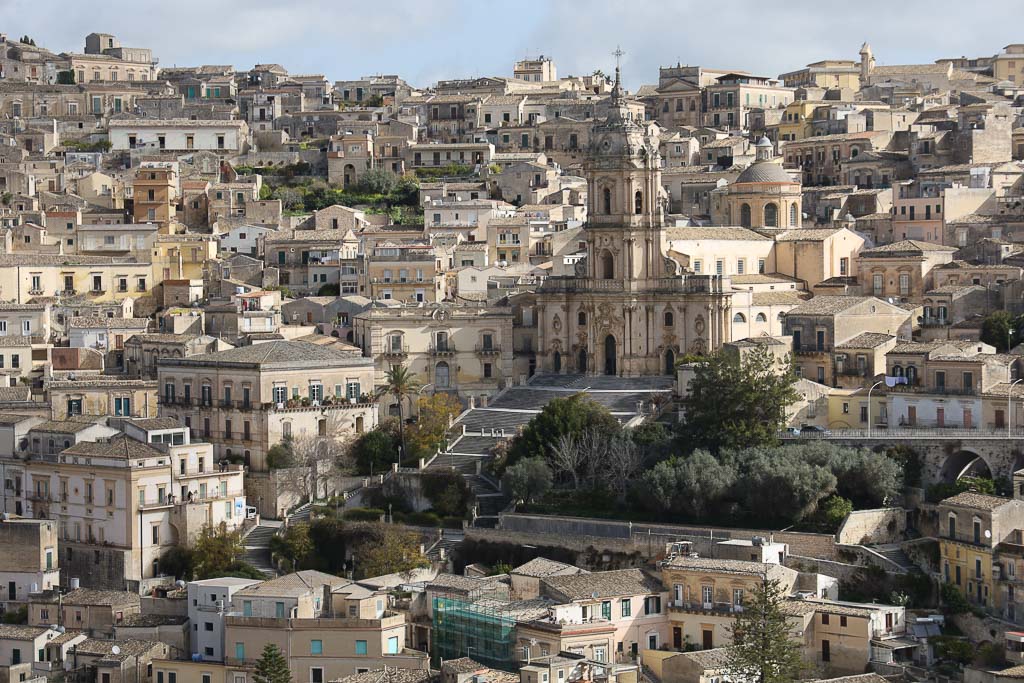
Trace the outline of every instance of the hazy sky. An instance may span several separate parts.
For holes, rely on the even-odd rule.
[[[57,52],[83,50],[85,34],[96,31],[116,34],[125,46],[150,47],[163,65],[231,64],[242,70],[260,62],[280,63],[293,73],[324,73],[331,81],[378,73],[396,73],[417,86],[428,86],[439,78],[510,75],[514,59],[541,53],[554,57],[560,75],[589,73],[598,68],[610,73],[615,63],[610,54],[618,43],[626,53],[622,72],[628,88],[656,82],[658,66],[678,62],[741,69],[772,76],[823,58],[855,58],[863,40],[871,42],[878,64],[927,63],[941,57],[993,55],[1009,42],[1024,41],[1024,0],[992,0],[978,5],[949,0],[862,0],[854,3],[825,0],[785,0],[781,2],[665,0],[363,0],[84,0],[0,0],[0,30],[15,38],[27,33],[39,44]]]

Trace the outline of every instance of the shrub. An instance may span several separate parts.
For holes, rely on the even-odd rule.
[[[380,520],[383,515],[385,515],[385,510],[374,508],[351,508],[342,513],[343,519],[351,521],[370,521],[375,522]]]

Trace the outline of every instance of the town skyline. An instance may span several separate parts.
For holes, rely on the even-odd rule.
[[[112,30],[130,44],[149,44],[165,68],[217,63],[245,69],[257,63],[280,63],[294,73],[324,73],[331,81],[384,73],[397,74],[421,88],[440,80],[509,74],[513,61],[542,54],[555,59],[562,74],[588,75],[597,68],[610,73],[614,67],[613,49],[619,44],[625,52],[622,63],[624,85],[632,90],[656,80],[658,67],[680,62],[741,70],[772,77],[821,59],[858,59],[857,50],[865,40],[873,46],[879,64],[929,63],[941,58],[990,56],[1005,44],[1016,41],[1013,22],[991,22],[991,16],[1012,15],[1015,3],[1009,0],[994,3],[993,13],[972,13],[952,2],[929,3],[928,30],[904,30],[917,21],[918,7],[875,2],[820,11],[815,3],[794,2],[763,15],[756,3],[742,2],[716,8],[715,22],[733,28],[747,24],[749,31],[742,39],[722,40],[717,32],[689,29],[700,22],[700,5],[693,2],[664,3],[601,1],[580,12],[578,3],[551,4],[530,0],[522,4],[523,23],[509,41],[487,41],[485,51],[474,40],[474,32],[492,20],[493,4],[445,0],[427,5],[411,0],[397,0],[389,14],[379,15],[373,5],[300,0],[285,7],[259,1],[253,10],[237,14],[232,31],[189,21],[197,12],[231,8],[229,2],[188,0],[147,10],[148,21],[163,30],[153,31],[121,0],[98,7],[70,6],[59,0],[1,0],[0,13],[8,34],[28,35],[54,51],[80,52],[82,30]],[[646,35],[653,27],[681,26],[677,37],[652,41]],[[396,27],[388,22],[394,15],[407,19]],[[885,12],[886,22],[877,21],[878,12]],[[354,35],[346,26],[360,26]],[[454,15],[461,21],[444,23]]]

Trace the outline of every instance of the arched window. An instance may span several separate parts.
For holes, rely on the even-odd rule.
[[[746,323],[746,318],[742,313],[736,312],[733,318],[733,323]]]
[[[767,316],[763,313],[758,313],[755,318],[755,321],[759,323],[766,323],[767,321]]]
[[[580,311],[579,313],[578,311],[578,325],[582,325],[580,326],[586,325],[586,314],[584,311]]]
[[[797,204],[790,204],[789,215],[789,223],[792,228],[798,226],[798,221],[799,215]]]
[[[664,324],[666,327],[670,327],[674,325],[674,316],[672,311],[666,311],[664,315]]]
[[[447,362],[441,361],[435,367],[435,386],[438,388],[448,388],[450,380],[449,373],[449,367]]]
[[[634,212],[638,215],[643,213],[643,196],[641,191],[636,191],[634,199]]]
[[[603,212],[606,216],[611,214],[611,190],[608,188],[604,188],[602,193],[603,197]]]
[[[768,203],[764,209],[764,225],[767,227],[778,227],[778,206],[773,203]]]
[[[604,250],[601,255],[601,277],[604,279],[614,279],[614,259],[610,251]]]
[[[851,158],[856,158],[859,154],[859,150],[857,147],[853,147],[850,152]]]
[[[892,369],[893,376],[900,377],[904,376],[904,370],[902,366],[898,365],[894,365]]]
[[[448,351],[448,333],[445,331],[440,331],[436,333],[436,338],[435,342],[437,351],[445,352]]]
[[[905,374],[909,384],[914,385],[916,382],[917,372],[916,367],[911,365],[906,368],[906,372]]]
[[[740,223],[742,227],[751,227],[751,208],[749,204],[745,203],[741,205],[740,212]]]

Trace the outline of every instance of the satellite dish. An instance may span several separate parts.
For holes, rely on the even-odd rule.
[[[984,534],[985,538],[991,538],[992,535],[990,530],[985,530]]]
[[[592,592],[592,599],[596,599],[599,597],[599,593],[597,591],[593,591],[595,592]]]
[[[118,645],[114,645],[111,649],[112,654],[117,655],[121,654],[121,650]]]

